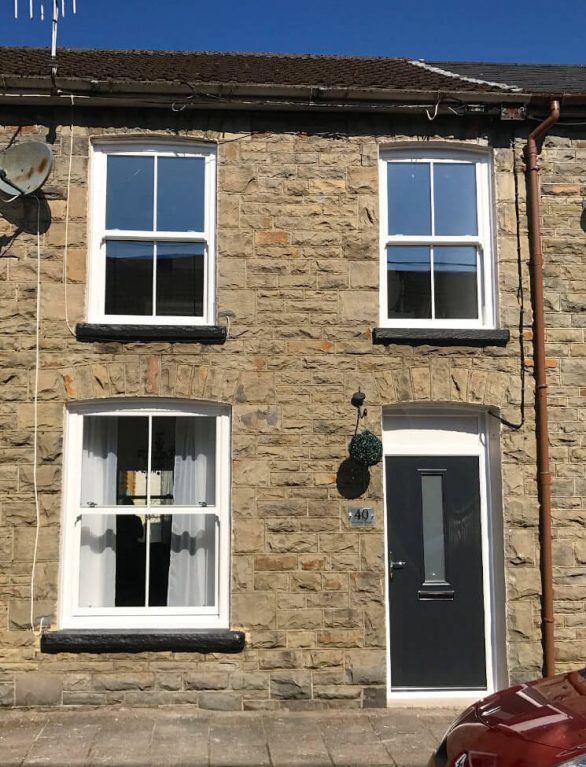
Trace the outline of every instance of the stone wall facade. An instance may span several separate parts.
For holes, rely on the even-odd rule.
[[[380,706],[386,705],[386,644],[382,467],[374,467],[362,501],[376,509],[374,530],[349,529],[346,512],[353,503],[340,493],[339,473],[355,423],[350,397],[359,386],[367,395],[368,429],[381,434],[382,409],[397,403],[462,403],[490,409],[508,422],[501,429],[508,671],[512,680],[538,675],[541,663],[538,546],[529,283],[521,141],[495,123],[486,127],[465,119],[264,114],[75,109],[70,137],[70,110],[3,112],[0,150],[17,131],[52,143],[56,162],[41,205],[41,302],[38,431],[39,539],[33,611],[45,630],[56,627],[62,499],[61,484],[65,408],[69,402],[131,397],[198,399],[232,406],[232,558],[231,627],[246,631],[246,648],[240,655],[152,654],[43,654],[30,627],[31,568],[36,526],[33,486],[37,208],[34,200],[0,205],[0,291],[3,331],[0,342],[0,699],[3,705],[191,704],[219,710]],[[225,345],[78,342],[66,326],[63,272],[66,229],[68,242],[67,309],[70,325],[86,319],[88,155],[91,136],[187,136],[218,144],[217,309],[235,312]],[[500,326],[512,332],[507,347],[373,346],[371,332],[378,323],[379,291],[378,161],[380,148],[397,142],[429,139],[493,147]],[[584,233],[580,227],[581,197],[586,193],[586,142],[553,135],[542,156],[548,341],[556,549],[556,604],[559,669],[581,662],[586,626],[584,621],[586,541],[582,519],[586,492],[584,439],[585,407]],[[66,198],[70,151],[72,172],[68,223]]]

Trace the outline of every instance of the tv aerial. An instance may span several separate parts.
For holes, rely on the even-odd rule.
[[[35,9],[35,4],[37,4],[39,8],[40,18],[42,22],[45,17],[45,5],[51,3],[52,1],[54,13],[56,8],[58,14],[60,9],[60,15],[65,17],[66,5],[66,0],[28,0],[29,10],[29,17],[34,19]],[[14,0],[14,14],[15,18],[18,18],[19,6],[19,0]],[[71,0],[73,13],[76,13],[76,0]],[[26,6],[26,1],[24,3]]]
[[[45,21],[46,12],[45,7],[50,3],[52,6],[52,33],[51,56],[52,62],[55,62],[57,50],[57,40],[58,22],[61,17],[65,17],[66,11],[66,0],[28,0],[29,14],[30,19],[35,18],[35,13],[38,13],[41,21]],[[18,20],[19,12],[19,0],[14,0],[14,17]],[[77,0],[70,0],[72,12],[76,15],[77,9]],[[26,0],[22,0],[23,5],[27,5]]]
[[[46,181],[53,165],[53,155],[51,149],[47,144],[35,141],[27,141],[20,144],[15,145],[0,154],[0,191],[5,195],[10,196],[12,200],[31,194],[40,188]]]

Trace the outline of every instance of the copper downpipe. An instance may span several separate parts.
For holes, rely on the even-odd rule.
[[[542,617],[543,674],[547,677],[555,674],[555,666],[552,557],[551,485],[549,450],[544,318],[543,263],[541,232],[539,177],[537,140],[558,120],[560,113],[560,102],[554,99],[550,104],[550,114],[529,134],[525,150],[530,259],[533,305],[533,337],[536,396],[535,409],[536,413],[537,481],[539,502],[541,546]]]

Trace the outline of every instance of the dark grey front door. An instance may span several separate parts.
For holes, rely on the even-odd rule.
[[[486,687],[484,609],[480,501],[479,458],[474,456],[402,456],[386,458],[386,496],[389,551],[389,601],[391,676],[391,689],[482,689]]]

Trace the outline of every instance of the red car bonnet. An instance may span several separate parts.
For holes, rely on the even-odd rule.
[[[571,673],[518,686],[492,696],[479,704],[477,710],[479,719],[489,727],[500,729],[529,741],[559,748],[561,750],[586,749],[586,671]]]

